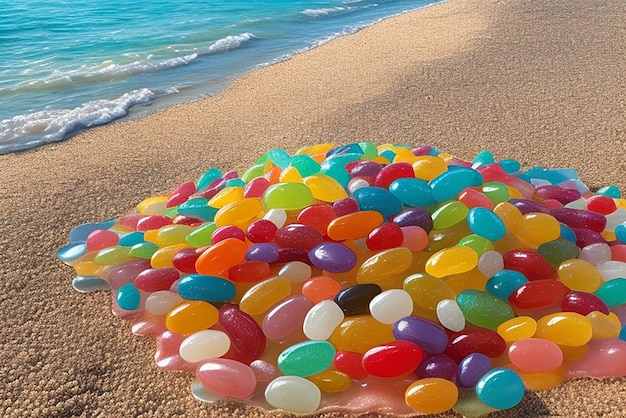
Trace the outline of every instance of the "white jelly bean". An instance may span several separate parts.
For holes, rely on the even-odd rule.
[[[303,262],[299,261],[293,261],[285,264],[278,272],[278,276],[282,277],[288,280],[293,283],[302,282],[311,278],[312,271],[311,266]]]
[[[449,299],[443,299],[437,304],[436,311],[439,322],[446,328],[455,332],[459,332],[465,328],[465,318],[459,306],[455,300]]]
[[[607,223],[605,229],[610,231],[614,231],[617,226],[625,222],[626,222],[626,209],[620,207],[615,211],[607,215],[606,216]]]
[[[216,330],[203,330],[190,335],[182,342],[179,349],[179,353],[182,359],[188,362],[193,363],[212,358],[220,357],[227,353],[230,348],[231,343],[229,337],[224,332]]]
[[[586,202],[584,198],[580,198],[566,204],[565,207],[575,209],[585,210],[586,208]]]
[[[148,296],[145,303],[145,307],[148,312],[153,315],[163,315],[167,314],[170,310],[183,301],[183,299],[176,293],[169,291],[156,291]]]
[[[596,266],[610,260],[612,255],[611,254],[611,249],[609,245],[605,243],[595,243],[586,246],[582,248],[579,255],[579,259],[586,261]]]
[[[265,397],[268,403],[273,406],[290,412],[306,414],[315,412],[320,404],[321,398],[321,394],[320,390],[315,384],[304,378],[296,376],[281,376],[269,383],[265,391]]]
[[[617,278],[626,278],[626,263],[619,261],[607,261],[596,266],[597,270],[602,276],[605,281],[608,281]]]
[[[375,296],[370,302],[369,307],[371,315],[379,322],[387,324],[391,324],[404,317],[411,315],[413,308],[413,302],[409,293],[402,289],[389,289]]]
[[[273,223],[279,228],[284,226],[287,220],[287,214],[285,210],[281,209],[270,209],[262,218],[268,220]]]
[[[334,330],[343,320],[345,316],[340,307],[332,300],[323,300],[312,307],[306,315],[303,325],[303,330],[306,336],[312,340],[324,340],[328,339]]]
[[[485,277],[490,278],[496,273],[504,268],[504,264],[503,257],[499,252],[495,251],[488,251],[483,253],[479,259],[477,267]]]
[[[203,402],[212,403],[222,399],[227,398],[225,396],[209,390],[203,386],[199,380],[194,380],[191,385],[191,392],[194,397],[198,400]]]

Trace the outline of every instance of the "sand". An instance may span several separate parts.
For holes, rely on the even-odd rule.
[[[626,191],[626,3],[622,0],[454,0],[388,20],[237,80],[230,89],[212,98],[163,110],[144,118],[93,129],[64,142],[22,153],[0,156],[0,306],[3,326],[0,331],[0,415],[7,417],[174,417],[284,417],[222,402],[212,405],[196,402],[189,392],[190,374],[159,371],[153,362],[154,340],[131,335],[129,324],[112,316],[109,293],[79,294],[71,289],[73,270],[56,260],[55,251],[67,243],[67,234],[74,225],[125,215],[143,198],[168,192],[183,181],[194,180],[208,167],[242,170],[269,148],[282,147],[291,152],[305,145],[323,142],[342,144],[357,141],[430,144],[467,160],[483,149],[490,149],[498,159],[516,158],[526,166],[573,167],[592,189],[614,183]],[[576,380],[549,391],[529,393],[519,406],[496,416],[626,416],[626,378]],[[320,416],[344,417],[341,413]]]

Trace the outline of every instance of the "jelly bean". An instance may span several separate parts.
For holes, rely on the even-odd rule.
[[[476,392],[480,400],[491,407],[499,409],[508,409],[517,405],[523,399],[525,388],[523,382],[517,373],[512,370],[498,367],[491,370],[478,380],[476,387]]]
[[[385,222],[371,231],[366,238],[366,246],[371,250],[375,251],[389,249],[399,247],[402,243],[404,238],[403,233],[401,228],[395,224],[390,222]]]
[[[616,338],[611,338],[595,341],[593,345],[593,349],[583,358],[570,364],[566,375],[570,378],[581,376],[599,377],[618,376],[624,376],[626,373],[626,345],[623,340]]]
[[[208,204],[209,200],[205,198],[194,198],[189,200],[177,207],[177,211],[179,215],[193,216],[203,220],[209,222],[213,221],[219,209]]]
[[[305,377],[318,373],[326,369],[332,365],[336,352],[334,347],[328,341],[305,341],[291,346],[284,350],[279,356],[277,361],[279,369],[286,375]]]
[[[176,254],[178,254],[181,250],[189,248],[188,244],[184,243],[173,245],[157,249],[150,258],[150,263],[153,268],[169,268],[173,267],[173,260]]]
[[[439,322],[447,329],[458,332],[465,328],[465,318],[461,309],[455,300],[451,299],[443,299],[437,304],[436,311]]]
[[[311,266],[303,262],[299,261],[291,261],[284,264],[278,272],[278,276],[286,279],[293,283],[303,282],[311,277]]]
[[[351,239],[356,239],[366,237],[375,228],[382,224],[384,220],[382,215],[378,212],[374,211],[360,211],[341,216],[331,221],[328,226],[327,231],[327,235],[332,239],[336,241],[341,241]]]
[[[274,237],[274,242],[281,247],[287,247],[299,249],[305,251],[309,251],[323,242],[323,237],[321,233],[314,228],[303,224],[291,224],[277,230]]]
[[[538,202],[534,201],[535,200],[520,198],[522,199],[514,198],[509,200],[509,203],[513,204],[522,214],[525,214],[533,212],[549,213],[549,210],[542,205]]]
[[[617,207],[614,200],[611,197],[598,194],[590,197],[585,201],[586,206],[587,210],[604,215],[607,215],[617,210]]]
[[[598,296],[607,306],[614,307],[626,304],[626,278],[616,278],[602,284],[598,289],[594,291],[594,295]]]
[[[430,213],[427,209],[416,207],[418,208],[412,208],[406,209],[393,216],[391,220],[394,224],[401,227],[414,226],[418,226],[428,233],[433,229],[433,221]]]
[[[553,267],[535,250],[513,250],[503,254],[504,268],[506,269],[519,271],[529,280],[556,279],[557,275]]]
[[[362,360],[363,367],[368,374],[373,376],[386,378],[402,376],[414,371],[423,359],[424,355],[424,351],[417,344],[404,340],[398,340],[372,348],[365,353]]]
[[[322,234],[326,234],[327,228],[331,221],[335,219],[337,216],[332,206],[327,204],[314,204],[305,208],[298,214],[297,221],[302,224],[307,225],[314,228]]]
[[[218,310],[210,303],[200,300],[194,300],[181,303],[168,312],[166,316],[165,322],[167,329],[175,333],[183,335],[187,335],[210,328],[218,322]]]
[[[508,297],[509,301],[514,307],[528,310],[544,308],[555,305],[560,304],[569,291],[568,287],[558,280],[537,280],[529,282],[523,284]]]
[[[195,268],[195,264],[197,260],[200,255],[195,248],[183,248],[174,254],[172,258],[172,263],[173,267],[183,273],[189,273],[187,274],[197,273]]]
[[[432,180],[443,173],[447,170],[447,166],[446,162],[442,159],[438,157],[427,155],[417,157],[415,162],[412,163],[413,168],[416,178],[422,179],[428,181]]]
[[[377,173],[374,182],[374,186],[389,189],[391,184],[395,181],[399,179],[410,178],[414,178],[415,174],[413,168],[411,164],[402,162],[397,162],[384,167]]]
[[[314,198],[323,202],[333,202],[348,197],[344,187],[336,180],[332,177],[322,174],[314,174],[303,179],[304,184],[308,186]]]
[[[467,388],[474,388],[481,377],[482,378],[492,367],[491,359],[487,356],[481,353],[472,353],[462,359],[458,366],[457,372],[458,382],[460,386]]]
[[[354,199],[349,197],[338,201],[334,202],[332,206],[336,217],[348,215],[359,211],[359,207],[357,201]]]
[[[605,281],[610,281],[614,279],[626,277],[626,262],[618,261],[607,261],[596,266],[597,270]]]
[[[425,230],[418,226],[407,226],[401,227],[402,239],[401,246],[405,247],[414,252],[420,251],[427,247],[428,243],[428,236]]]
[[[590,322],[592,327],[592,339],[604,339],[618,337],[621,329],[621,323],[619,317],[613,312],[606,314],[599,311],[593,311],[586,315]]]
[[[481,328],[469,328],[458,332],[450,334],[448,345],[445,350],[445,353],[458,363],[469,354],[474,353],[481,353],[486,355],[491,358],[496,358],[503,354],[506,349],[506,344],[503,338],[498,334],[492,330]]]
[[[529,373],[536,373],[553,371],[560,367],[563,361],[563,354],[558,345],[551,341],[537,338],[527,338],[515,342],[509,347],[508,356],[512,363],[522,371]]]
[[[595,291],[604,281],[601,275],[595,266],[584,260],[578,259],[573,259],[562,262],[557,271],[559,280],[569,288],[576,291],[591,292]]]
[[[189,244],[195,247],[203,247],[212,244],[211,238],[213,233],[217,228],[216,224],[212,222],[208,222],[201,225],[187,235],[185,241]]]
[[[379,173],[382,168],[381,165],[373,161],[361,161],[356,164],[350,171],[351,176],[358,177],[369,177],[374,178]]]
[[[389,186],[389,191],[404,204],[406,205],[422,207],[430,206],[436,203],[436,202],[432,196],[432,189],[428,186],[428,182],[422,179],[410,178],[400,178],[393,181]]]
[[[179,351],[182,359],[188,362],[193,363],[213,358],[220,357],[227,353],[230,348],[230,339],[224,332],[216,330],[203,330],[190,335],[181,343]]]
[[[276,261],[277,264],[289,263],[290,262],[297,261],[308,264],[310,263],[310,259],[305,251],[293,248],[278,248],[278,257]]]
[[[226,226],[219,226],[213,231],[211,235],[211,239],[212,243],[216,243],[224,240],[229,238],[233,238],[245,241],[246,236],[244,232],[238,227],[233,225],[228,225]]]
[[[221,328],[230,338],[232,351],[236,359],[247,364],[254,360],[259,358],[266,348],[267,340],[261,328],[255,320],[236,306],[227,302],[219,309],[219,324]]]
[[[157,291],[152,293],[146,298],[145,305],[146,311],[153,315],[165,315],[177,305],[183,302],[182,298],[176,293],[166,290],[162,291]]]
[[[278,260],[279,256],[278,248],[275,244],[271,243],[261,243],[253,245],[247,250],[245,255],[245,259],[249,261],[262,261],[268,263],[272,263]]]
[[[307,298],[301,295],[295,295],[288,298],[271,309],[265,317],[263,321],[262,328],[265,335],[272,340],[284,340],[295,332],[302,329],[305,317],[314,304]]]
[[[512,342],[532,337],[535,333],[537,329],[537,324],[534,318],[527,316],[517,316],[506,321],[500,324],[497,329],[497,333],[507,342]]]
[[[242,311],[251,315],[256,315],[264,313],[273,305],[279,302],[291,294],[291,284],[287,279],[279,277],[273,277],[256,284],[247,291],[242,297],[239,305]]]
[[[257,359],[251,362],[250,366],[254,372],[257,382],[269,382],[279,376],[279,370],[271,363],[264,360]]]
[[[458,399],[459,393],[457,386],[448,380],[435,377],[417,380],[406,389],[405,396],[405,400],[406,404],[419,413],[430,414],[435,414],[442,413],[451,409],[456,403]]]
[[[348,316],[332,333],[328,340],[338,351],[350,351],[364,353],[371,348],[395,340],[390,325],[380,323],[369,315]]]
[[[506,231],[506,227],[504,223],[496,214],[489,210],[481,207],[478,207],[471,209],[467,215],[467,221],[470,228],[473,232],[486,238],[492,241],[496,241],[504,237]]]
[[[544,243],[558,239],[560,235],[561,231],[559,223],[555,218],[547,214],[541,213],[529,213],[523,216],[523,220],[519,230],[513,230],[513,233],[521,240],[532,246],[537,247]]]
[[[468,208],[463,203],[453,200],[444,203],[433,212],[432,216],[433,224],[433,228],[438,229],[444,229],[452,227],[465,220],[469,212]]]
[[[510,196],[509,189],[505,184],[498,182],[491,181],[483,184],[481,188],[481,192],[487,196],[491,202],[495,205],[508,200]]]
[[[309,298],[314,304],[323,301],[321,300],[333,299],[337,293],[341,290],[341,285],[330,277],[322,276],[318,276],[306,281],[302,286],[302,294]]]
[[[196,192],[196,186],[194,182],[185,182],[180,185],[172,192],[168,198],[166,205],[168,207],[178,206],[187,200],[192,194]]]
[[[301,209],[311,204],[314,200],[313,195],[309,187],[302,183],[295,183],[280,183],[269,186],[263,195],[263,202],[266,208],[271,209],[283,209],[287,210],[294,209]]]
[[[379,285],[372,283],[366,284],[357,284],[344,289],[338,292],[334,299],[334,301],[341,309],[346,316],[359,315],[369,313],[369,305],[372,299],[381,293],[381,289]]]
[[[477,266],[481,273],[487,277],[491,277],[504,268],[504,262],[502,254],[496,251],[487,251],[480,256]]]
[[[204,387],[211,391],[236,399],[243,399],[247,398],[253,394],[256,388],[256,380],[254,372],[249,366],[234,360],[228,359],[212,359],[204,362],[197,370],[197,375]]]
[[[435,354],[433,355],[428,355],[415,370],[415,375],[420,379],[432,377],[436,377],[452,381],[455,381],[457,373],[457,364],[448,356],[444,354]]]
[[[574,312],[560,312],[544,316],[537,321],[537,330],[535,334],[535,338],[543,338],[554,342],[559,345],[572,346],[580,346],[588,343],[592,336],[592,328],[589,319],[582,315]]]
[[[428,237],[429,240],[427,248],[428,252],[435,252],[455,246],[464,238],[471,234],[471,231],[465,222],[461,222],[453,227],[441,230],[435,229],[431,230]]]
[[[586,246],[597,243],[606,243],[606,241],[603,237],[601,233],[589,229],[579,228],[572,228],[573,233],[574,232],[576,240],[576,244],[579,248],[583,248]]]
[[[209,276],[214,275],[218,275],[223,271],[235,265],[244,260],[248,248],[246,243],[236,238],[229,238],[212,245],[201,254],[197,260],[195,266],[198,273]]]
[[[137,310],[140,305],[141,296],[139,291],[133,283],[127,283],[119,288],[117,291],[116,298],[117,303],[121,309],[129,311]]]
[[[441,353],[446,349],[448,342],[448,337],[443,328],[438,324],[423,318],[412,316],[408,316],[396,321],[393,325],[393,334],[396,339],[410,341],[418,345],[427,352],[435,354]]]
[[[268,403],[273,406],[290,412],[303,414],[312,413],[319,407],[321,396],[320,390],[315,384],[304,378],[296,376],[282,376],[275,379],[269,383],[265,390],[265,398]]]
[[[502,269],[494,274],[487,282],[485,288],[487,291],[503,300],[508,300],[510,295],[520,288],[520,287],[528,282],[528,279],[521,273],[514,270]]]
[[[597,213],[584,210],[565,208],[560,208],[550,211],[551,215],[555,217],[558,221],[563,223],[572,228],[584,228],[592,230],[592,231],[601,232],[605,229],[607,221],[603,215]]]
[[[100,290],[109,290],[110,288],[109,284],[103,279],[99,277],[95,276],[81,276],[79,275],[74,278],[72,282],[72,287],[76,290],[80,292],[90,292]]]
[[[562,204],[566,204],[576,200],[581,197],[581,193],[576,190],[563,188],[557,186],[551,185],[546,185],[537,187],[536,191],[539,196],[544,200],[549,199],[554,199],[562,203]]]
[[[118,244],[120,238],[118,234],[112,231],[99,229],[96,229],[90,233],[87,237],[86,242],[86,252],[97,251],[109,247],[113,246]]]
[[[398,274],[403,273],[411,267],[413,260],[412,252],[408,248],[402,247],[398,247],[379,252],[363,262],[357,272],[357,282],[362,283],[380,282]]]
[[[430,181],[429,185],[432,190],[433,198],[438,202],[443,202],[447,200],[455,198],[459,193],[468,187],[475,186],[481,186],[483,183],[483,176],[477,171],[469,168],[457,167],[457,168],[446,171]]]
[[[156,269],[150,268],[152,269],[147,269],[138,274],[134,280],[134,284],[137,289],[147,292],[153,292],[163,290],[169,290],[173,283],[180,278],[179,272],[174,268],[162,268]]]
[[[457,200],[462,203],[470,209],[480,207],[492,210],[494,209],[494,204],[486,195],[479,191],[472,188],[468,188],[464,190],[457,196]]]
[[[377,187],[364,187],[354,191],[354,198],[357,202],[358,206],[361,211],[378,211],[383,217],[385,219],[399,212],[403,209],[401,201],[386,189]]]
[[[362,365],[363,354],[361,353],[346,351],[337,351],[334,360],[334,367],[338,370],[346,374],[355,380],[364,380],[368,375]]]
[[[411,315],[413,308],[413,302],[410,295],[405,290],[399,289],[389,289],[373,297],[369,304],[369,311],[374,318],[380,322],[387,324],[391,324],[397,321],[403,317]]]
[[[202,300],[208,302],[224,302],[232,300],[235,295],[236,290],[234,285],[231,281],[217,277],[195,274],[190,274],[182,277],[179,282],[177,288],[178,294],[185,299],[190,300]]]
[[[120,264],[131,259],[130,253],[131,248],[118,246],[114,246],[103,249],[99,251],[94,259],[94,262],[101,265],[113,265]]]
[[[312,382],[322,391],[328,393],[338,393],[346,391],[351,386],[351,380],[350,376],[340,371],[334,370],[326,370],[308,377],[308,380]]]
[[[281,228],[286,223],[287,219],[287,212],[283,209],[269,209],[265,214],[262,219],[268,220],[275,224],[277,228]]]
[[[594,311],[599,311],[607,315],[609,314],[609,308],[599,297],[591,293],[576,291],[569,291],[561,302],[561,310],[565,312],[576,312],[582,315],[587,315]]]
[[[440,301],[446,299],[455,299],[456,295],[444,281],[426,274],[415,274],[406,278],[403,284],[403,288],[411,297],[415,306],[426,310],[435,311]]]
[[[339,243],[329,243],[320,244],[311,250],[308,254],[310,260],[313,265],[329,272],[334,273],[347,272],[356,266],[356,256],[352,250],[344,245]]]
[[[232,267],[228,271],[228,279],[233,282],[247,282],[256,283],[270,276],[270,267],[268,263],[263,261],[254,260],[252,261],[244,261]]]
[[[455,274],[463,273],[471,270],[477,266],[478,262],[478,254],[472,248],[463,246],[453,247],[441,250],[431,256],[428,260],[425,267],[426,272],[431,275],[439,278]]]
[[[310,340],[324,340],[328,339],[338,326],[344,321],[345,315],[341,307],[332,300],[321,300],[316,304],[307,312],[302,325],[303,332]]]
[[[492,330],[496,330],[499,325],[515,316],[514,312],[507,302],[485,291],[481,291],[471,289],[463,291],[457,295],[456,300],[467,321],[475,325]]]
[[[103,278],[108,282],[112,289],[116,290],[124,284],[132,282],[137,275],[146,269],[151,267],[149,261],[145,260],[131,260],[121,264],[109,267],[103,272]]]
[[[537,249],[537,252],[552,265],[557,265],[569,259],[574,259],[579,256],[580,250],[574,243],[566,239],[557,239],[557,240],[548,242],[540,245]]]

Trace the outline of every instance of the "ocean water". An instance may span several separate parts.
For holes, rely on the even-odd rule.
[[[0,0],[0,154],[15,152],[66,139],[77,132],[112,121],[144,114],[164,106],[210,96],[227,87],[232,80],[257,68],[278,62],[337,37],[353,33],[384,18],[429,5],[442,0],[138,0],[132,2],[116,0]]]

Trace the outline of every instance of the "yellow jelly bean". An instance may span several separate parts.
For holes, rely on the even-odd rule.
[[[441,300],[448,299],[456,300],[456,293],[440,278],[436,278],[426,274],[421,274],[417,273],[406,278],[403,284],[403,288],[411,297],[413,301],[414,307],[418,307],[430,311],[435,312],[438,304]]]
[[[470,247],[459,246],[443,249],[432,255],[428,260],[425,267],[426,272],[432,276],[441,278],[446,276],[468,272],[477,266],[478,262],[478,254]]]
[[[615,241],[616,239],[616,235],[614,231],[609,230],[605,230],[601,232],[602,239],[603,238],[608,242]]]
[[[338,241],[357,239],[365,237],[375,228],[384,222],[384,218],[380,212],[370,210],[355,212],[336,218],[330,222],[327,228],[327,235],[332,239]]]
[[[164,247],[159,249],[153,253],[150,259],[150,263],[152,268],[159,268],[174,267],[172,262],[174,255],[183,249],[192,247],[189,244],[183,243],[182,244],[178,244]]]
[[[519,371],[518,373],[520,377],[523,381],[526,389],[535,391],[546,390],[551,389],[559,385],[563,380],[560,374],[556,371],[552,372],[530,373]]]
[[[312,146],[300,148],[295,154],[305,154],[309,155],[314,154],[325,154],[329,151],[336,147],[336,144],[325,143],[321,144],[317,144]]]
[[[395,147],[393,151],[397,154],[394,157],[393,163],[404,162],[411,164],[417,160],[417,156],[414,155],[411,149],[400,147]]]
[[[444,278],[445,283],[457,294],[464,290],[474,289],[475,290],[485,290],[485,285],[488,279],[477,267],[467,272],[451,275]]]
[[[279,277],[272,277],[254,285],[245,293],[241,299],[239,308],[243,311],[251,315],[258,315],[265,312],[274,305],[291,294],[291,284],[287,279]]]
[[[219,314],[218,309],[210,303],[203,301],[197,300],[184,302],[176,306],[166,314],[165,323],[168,330],[175,333],[183,335],[187,335],[210,328],[217,323]]]
[[[607,315],[598,311],[594,311],[586,315],[591,324],[592,330],[592,339],[603,339],[617,337],[621,331],[622,325],[618,316],[613,312],[611,312]]]
[[[382,251],[374,255],[365,261],[359,268],[357,274],[357,283],[374,283],[386,280],[395,275],[405,272],[412,265],[412,253],[407,247],[399,247]]]
[[[93,261],[82,261],[73,265],[74,268],[77,275],[82,276],[100,276],[106,267]]]
[[[144,234],[144,239],[146,242],[150,242],[161,248],[168,246],[184,243],[186,242],[186,238],[189,233],[193,232],[195,228],[190,226],[179,224],[169,224],[158,229],[146,231]]]
[[[523,215],[523,220],[521,228],[517,231],[514,231],[515,235],[521,240],[534,247],[537,247],[544,243],[558,239],[560,237],[561,231],[559,223],[555,218],[548,214],[536,212],[532,212]]]
[[[586,344],[592,339],[592,328],[590,320],[586,317],[580,314],[573,312],[560,312],[544,316],[537,321],[537,330],[534,336],[536,338],[541,338],[552,341],[558,345],[571,346],[581,346]]]
[[[416,411],[426,414],[437,414],[445,412],[453,408],[458,399],[459,393],[457,386],[451,381],[441,378],[426,378],[418,380],[411,384],[407,389],[405,393],[405,400],[406,404]]]
[[[521,229],[524,221],[524,215],[520,212],[518,208],[512,204],[508,202],[501,202],[495,206],[493,212],[500,217],[500,219],[504,222],[506,227],[508,231],[515,233]]]
[[[308,186],[312,193],[315,199],[325,202],[334,202],[348,197],[345,188],[336,180],[332,177],[322,174],[314,174],[303,179],[304,184]]]
[[[145,199],[136,206],[138,211],[143,215],[163,215],[167,209],[167,204],[168,196],[156,196]]]
[[[604,279],[595,266],[587,261],[580,259],[570,259],[561,263],[558,268],[557,273],[560,281],[570,289],[576,291],[580,291],[592,293],[600,287],[604,283]]]
[[[243,198],[240,200],[226,204],[219,209],[214,218],[215,225],[220,226],[234,225],[243,230],[246,230],[249,224],[261,213],[263,208],[260,199],[248,198]]]
[[[425,180],[429,181],[433,179],[448,170],[446,162],[442,159],[438,157],[432,156],[418,156],[415,162],[412,163],[413,168],[416,178]]]
[[[559,345],[563,354],[563,361],[577,361],[581,360],[586,356],[589,351],[589,346],[586,344],[579,346],[573,346]]]
[[[333,345],[337,351],[350,351],[363,353],[372,348],[394,340],[391,325],[381,323],[369,315],[359,315],[348,317],[334,330],[328,340]]]
[[[524,197],[521,192],[517,189],[509,185],[505,185],[509,193],[509,198],[524,198]]]
[[[282,171],[279,177],[279,181],[282,182],[301,182],[304,180],[303,179],[299,172],[297,168],[292,166],[289,166],[282,170]]]
[[[507,342],[513,342],[524,339],[533,337],[537,329],[537,323],[534,318],[527,316],[518,316],[504,322],[497,327],[497,333]]]
[[[226,187],[219,192],[209,200],[208,205],[219,209],[230,203],[243,199],[244,195],[244,189],[241,187]]]
[[[447,229],[432,229],[428,235],[428,251],[432,252],[436,252],[443,249],[455,246],[460,240],[469,235],[473,233],[472,232],[467,222],[461,222]]]
[[[351,377],[345,373],[335,370],[326,370],[309,377],[307,378],[312,382],[322,391],[328,393],[337,393],[346,391],[351,385]]]

